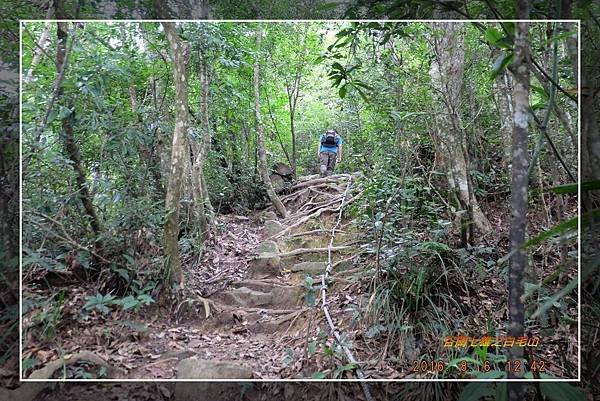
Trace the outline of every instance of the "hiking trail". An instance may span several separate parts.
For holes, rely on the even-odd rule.
[[[366,299],[364,294],[352,295],[351,287],[357,286],[354,275],[362,270],[353,267],[353,262],[361,253],[353,223],[345,217],[345,209],[360,195],[349,183],[351,175],[339,174],[328,177],[306,176],[292,183],[281,199],[288,211],[286,219],[280,219],[269,209],[249,216],[223,215],[217,218],[218,230],[200,261],[187,261],[187,290],[197,294],[199,298],[185,298],[174,307],[168,315],[144,323],[145,329],[128,342],[124,342],[116,349],[104,346],[85,348],[105,358],[108,365],[116,369],[116,375],[127,378],[236,379],[310,378],[315,372],[334,369],[320,356],[315,354],[315,344],[333,346],[336,341],[322,308],[323,278],[331,258],[330,270],[327,276],[327,308],[337,331],[336,336],[343,342],[353,341],[354,333],[344,331]]]

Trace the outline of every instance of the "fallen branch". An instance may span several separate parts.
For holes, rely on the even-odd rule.
[[[319,217],[321,213],[325,212],[326,211],[333,211],[331,212],[339,211],[339,207],[334,208],[320,209],[313,213],[314,214],[307,215],[299,219],[293,224],[288,226],[281,231],[280,231],[269,238],[276,238],[280,237],[291,229],[301,225],[307,221],[314,217]]]
[[[335,231],[340,224],[346,197],[352,182],[350,178],[342,202],[339,208],[339,213],[336,223],[331,231],[331,237],[328,248],[328,262],[325,271],[321,276],[321,280],[322,284],[321,289],[321,297],[322,303],[321,308],[323,311],[329,326],[332,334],[346,355],[349,362],[355,366],[354,369],[358,378],[364,380],[365,376],[357,362],[354,358],[352,353],[342,340],[340,335],[331,317],[328,309],[326,297],[327,287],[326,282],[332,267],[332,259],[333,243],[335,236]],[[361,381],[361,385],[367,401],[372,401],[372,397],[367,383]]]
[[[359,172],[355,172],[351,174],[343,173],[331,175],[325,178],[335,179],[338,178],[348,178],[352,177],[354,178],[362,175],[363,174]],[[304,182],[314,180],[320,178],[320,174],[313,174],[311,175],[305,176],[297,178],[296,181],[297,183]]]
[[[310,309],[306,308],[303,308],[297,312],[292,321],[284,333],[284,335],[288,333],[291,328],[300,316],[304,314],[304,313]],[[284,322],[288,320],[290,319],[285,319]]]
[[[318,191],[317,188],[325,189],[329,189],[333,190],[337,193],[343,193],[343,189],[339,188],[339,186],[333,185],[330,183],[324,183],[314,186],[310,186],[299,191],[293,192],[289,194],[282,197],[281,200],[284,202],[289,202],[294,201],[298,198],[307,193],[314,192],[318,194],[326,195],[330,196],[333,194],[326,192]]]
[[[272,315],[283,315],[298,312],[298,309],[272,309],[258,308],[238,307],[231,310],[242,310],[248,312],[260,312],[264,311],[267,315],[271,314]]]
[[[332,264],[332,269],[333,269],[339,265],[346,262],[351,261],[351,260],[365,252],[364,250],[363,250],[345,259],[340,260]]]
[[[337,197],[332,199],[327,199],[327,200],[315,203],[312,202],[312,199],[297,210],[293,216],[301,215],[307,213],[311,213],[320,208],[329,206],[343,200],[342,197]],[[311,206],[314,208],[308,210]]]

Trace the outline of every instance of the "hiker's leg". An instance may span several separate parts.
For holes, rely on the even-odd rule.
[[[327,168],[328,172],[328,175],[332,175],[334,172],[335,167],[337,158],[337,154],[333,152],[329,152],[328,164]]]
[[[328,152],[321,152],[319,155],[319,159],[320,175],[321,177],[325,177],[327,174],[328,158],[327,156]]]

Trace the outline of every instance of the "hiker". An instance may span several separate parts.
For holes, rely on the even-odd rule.
[[[342,147],[343,139],[335,130],[329,129],[323,134],[321,136],[318,146],[318,157],[320,168],[320,176],[323,177],[329,176],[333,173],[336,163],[341,161],[342,153]]]

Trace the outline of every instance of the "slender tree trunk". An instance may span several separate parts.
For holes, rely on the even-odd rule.
[[[33,57],[30,66],[24,79],[24,84],[30,83],[33,78],[33,73],[36,67],[39,63],[43,54],[43,52],[47,47],[49,35],[50,22],[46,22],[42,33],[40,37],[34,50]],[[52,17],[53,9],[52,5],[50,5],[45,19],[49,19]]]
[[[295,106],[294,104],[294,109],[290,111],[290,126],[291,132],[292,146],[291,169],[292,167],[294,177],[296,177],[297,167],[297,158],[296,141],[295,120],[294,122],[295,114]]]
[[[186,136],[188,124],[188,83],[186,69],[186,61],[185,52],[189,45],[180,39],[173,22],[162,22],[171,50],[174,63],[175,94],[176,98],[175,103],[176,116],[172,142],[170,171],[166,197],[166,207],[167,213],[164,231],[165,254],[170,271],[170,278],[172,283],[184,286],[184,280],[178,245],[180,202],[182,194],[186,149]]]
[[[201,151],[201,145],[198,145],[195,138],[189,138],[191,151],[194,156],[194,162],[192,166],[191,177],[191,185],[193,193],[194,203],[194,212],[199,224],[202,238],[204,238],[208,231],[209,224],[205,208],[204,197],[202,185],[202,169],[203,159]]]
[[[459,112],[460,108],[464,68],[464,57],[463,38],[459,25],[453,22],[434,23],[433,27],[441,30],[443,35],[432,37],[434,56],[430,72],[438,110],[436,114],[436,125],[439,149],[445,162],[450,191],[455,193],[460,205],[463,230],[470,231],[470,226],[472,222],[482,234],[488,233],[491,229],[490,223],[482,211],[472,189],[468,172],[470,162],[463,128]]]
[[[509,297],[508,302],[509,321],[508,332],[510,336],[519,337],[524,335],[524,307],[522,299],[524,292],[523,279],[527,264],[527,256],[522,247],[525,241],[527,217],[528,191],[528,133],[530,80],[528,35],[529,29],[529,22],[517,22],[515,41],[515,52],[514,61],[510,68],[514,77],[513,100],[513,128],[512,151],[511,188],[511,204],[512,214],[510,232],[510,250],[511,254],[509,271],[508,288]],[[521,400],[523,396],[523,388],[519,385],[511,385],[508,390],[510,400]],[[515,346],[508,349],[508,360],[515,360],[523,357],[523,348]],[[520,0],[519,7],[521,11],[520,18],[527,19],[523,15],[528,8],[528,2]],[[509,378],[519,377],[522,373],[509,372]]]
[[[259,169],[262,180],[267,189],[267,193],[277,212],[282,218],[285,218],[287,214],[285,207],[274,190],[269,176],[265,148],[263,127],[260,108],[260,56],[262,33],[262,28],[259,28],[256,34],[256,41],[257,51],[255,60],[253,77],[254,83],[255,109],[257,132],[257,146],[258,156],[260,164]]]
[[[209,66],[206,60],[202,60],[201,65],[201,103],[202,125],[202,163],[205,161],[209,154],[211,141],[211,135],[209,113],[208,105],[209,101]],[[203,171],[202,165],[200,175],[204,206],[207,213],[208,225],[212,224],[214,211],[211,203],[206,184],[206,180]]]
[[[503,170],[509,172],[508,166],[510,165],[511,161],[512,131],[512,112],[511,79],[508,73],[504,73],[494,81],[495,96],[498,107],[499,118],[500,122],[500,131],[503,147],[502,159],[501,163]]]
[[[75,117],[74,106],[68,103],[66,107],[74,111],[62,120],[62,127],[63,131],[61,135],[65,150],[69,158],[73,163],[73,168],[75,172],[79,198],[82,203],[90,225],[96,237],[100,235],[101,229],[100,223],[95,210],[86,180],[86,175],[82,165],[79,146],[74,137],[74,132],[73,128]],[[63,65],[66,53],[66,45],[68,38],[68,30],[66,22],[57,22],[57,36],[58,40],[56,61],[57,71],[60,71]],[[57,1],[56,6],[57,16],[62,14],[62,4]],[[60,88],[57,95],[57,99],[61,98],[63,94],[62,88]]]

